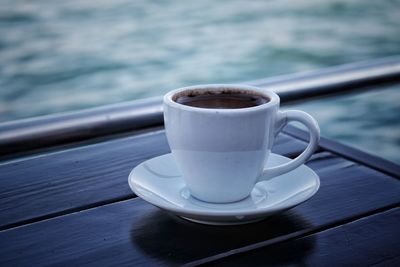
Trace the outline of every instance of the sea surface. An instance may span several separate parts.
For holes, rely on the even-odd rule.
[[[342,0],[216,1],[206,0],[202,1],[86,0],[55,1],[51,0],[0,0],[0,122],[59,112],[76,110],[129,100],[161,95],[170,90],[181,86],[204,83],[234,83],[292,73],[308,71],[336,65],[396,55],[400,55],[400,0]],[[360,94],[296,104],[293,108],[306,110],[316,117],[320,124],[323,135],[400,163],[400,85]]]

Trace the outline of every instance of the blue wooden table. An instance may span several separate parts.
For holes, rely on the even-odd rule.
[[[321,188],[312,199],[290,210],[259,222],[240,226],[209,226],[192,223],[166,213],[136,197],[129,188],[127,181],[128,173],[138,164],[153,157],[169,152],[164,130],[160,128],[150,128],[121,136],[60,147],[30,155],[7,158],[0,163],[0,266],[83,266],[183,265],[246,266],[256,265],[269,266],[295,265],[310,266],[400,266],[400,199],[399,166],[376,157],[323,138],[319,148],[307,164],[320,175]],[[289,157],[296,157],[306,146],[306,133],[289,126],[278,138],[273,151]]]

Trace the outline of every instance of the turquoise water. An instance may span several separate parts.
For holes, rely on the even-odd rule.
[[[0,0],[0,122],[52,113],[80,109],[163,94],[171,89],[189,84],[239,82],[285,74],[318,69],[339,64],[400,54],[400,1],[367,1],[363,0],[341,1],[336,0],[300,1],[144,1],[112,0],[90,1],[76,0],[68,1],[38,0],[34,1]],[[308,110],[316,116],[322,127],[322,134],[374,153],[379,152],[383,157],[400,162],[399,104],[400,96],[399,87],[393,87],[375,93],[309,103],[295,107]]]

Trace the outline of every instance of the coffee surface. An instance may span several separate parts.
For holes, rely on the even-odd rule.
[[[253,107],[261,105],[269,102],[269,99],[260,95],[252,94],[248,93],[226,92],[222,92],[220,93],[212,93],[192,94],[178,97],[175,102],[185,105],[194,107],[216,109],[236,109]]]

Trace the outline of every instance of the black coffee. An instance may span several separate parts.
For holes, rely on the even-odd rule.
[[[258,94],[254,94],[241,92],[235,92],[226,91],[222,92],[218,92],[194,93],[190,93],[185,95],[179,96],[175,99],[175,102],[185,105],[189,106],[202,108],[221,109],[236,109],[253,107],[261,105],[266,103],[270,100],[266,97]]]

